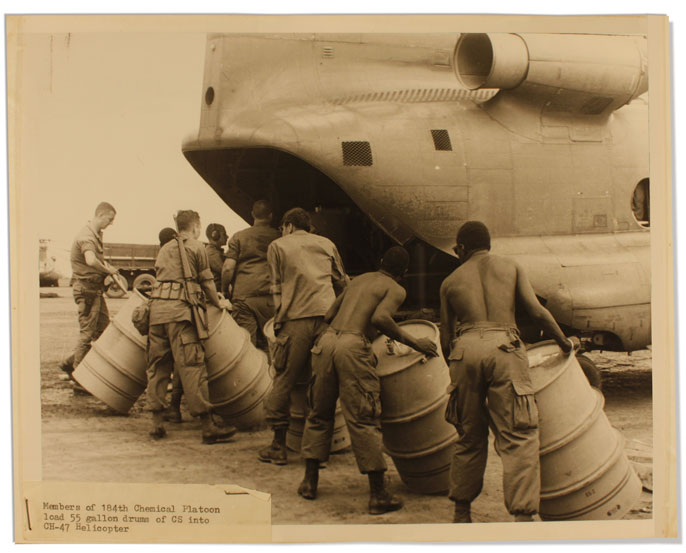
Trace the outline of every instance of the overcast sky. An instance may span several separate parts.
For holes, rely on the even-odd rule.
[[[30,193],[38,213],[39,238],[52,239],[55,249],[67,250],[76,232],[85,224],[100,201],[110,201],[118,211],[115,223],[105,231],[105,242],[155,243],[160,228],[173,225],[172,214],[179,209],[195,209],[200,213],[203,227],[212,221],[224,224],[230,234],[247,226],[214,192],[186,161],[181,151],[183,137],[198,131],[206,37],[202,33],[74,33],[29,35],[24,46],[21,101],[22,105],[22,189]]]

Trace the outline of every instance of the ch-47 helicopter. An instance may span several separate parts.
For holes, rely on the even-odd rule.
[[[183,142],[183,153],[196,170],[235,212],[249,222],[252,202],[269,198],[278,215],[297,204],[311,212],[316,230],[337,243],[349,274],[372,270],[381,253],[393,243],[406,245],[413,259],[406,283],[409,306],[426,314],[437,307],[440,282],[458,263],[452,251],[459,226],[468,219],[482,220],[492,232],[492,252],[515,257],[524,266],[538,296],[567,333],[579,336],[586,348],[631,352],[651,343],[650,300],[649,164],[646,41],[643,36],[559,34],[464,33],[460,34],[246,34],[208,35],[199,130]],[[540,339],[523,321],[518,321],[528,342]]]

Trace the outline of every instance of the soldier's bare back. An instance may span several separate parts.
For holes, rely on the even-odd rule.
[[[382,303],[388,303],[391,312],[395,311],[405,298],[405,290],[392,278],[380,272],[369,272],[354,278],[332,307],[335,312],[331,325],[335,330],[357,332],[364,333],[371,341],[378,333],[371,323],[372,316]]]
[[[475,253],[446,279],[441,288],[441,295],[448,303],[458,321],[463,324],[488,321],[515,324],[515,296],[517,287],[518,273],[516,264],[510,259],[493,255],[486,251],[475,252]]]

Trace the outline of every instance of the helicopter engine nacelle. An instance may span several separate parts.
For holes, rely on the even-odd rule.
[[[530,103],[542,102],[545,107],[553,105],[564,111],[585,115],[608,114],[644,93],[648,87],[646,39],[640,36],[608,35],[572,35],[485,33],[467,33],[460,36],[454,51],[453,66],[459,80],[467,89],[494,88],[513,91],[522,90],[525,94],[516,94]]]

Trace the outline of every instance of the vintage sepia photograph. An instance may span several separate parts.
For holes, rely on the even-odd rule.
[[[272,18],[240,16],[11,16],[7,17],[10,195],[11,260],[13,305],[25,308],[13,323],[16,541],[171,541],[167,524],[202,542],[202,526],[221,527],[231,500],[233,524],[261,508],[252,537],[224,535],[208,541],[343,541],[407,539],[415,528],[426,541],[490,540],[489,523],[499,523],[498,539],[664,537],[675,535],[676,503],[671,309],[671,183],[669,171],[667,21],[663,16],[551,18],[470,16],[373,18]],[[221,499],[204,500],[202,486],[224,488]]]

